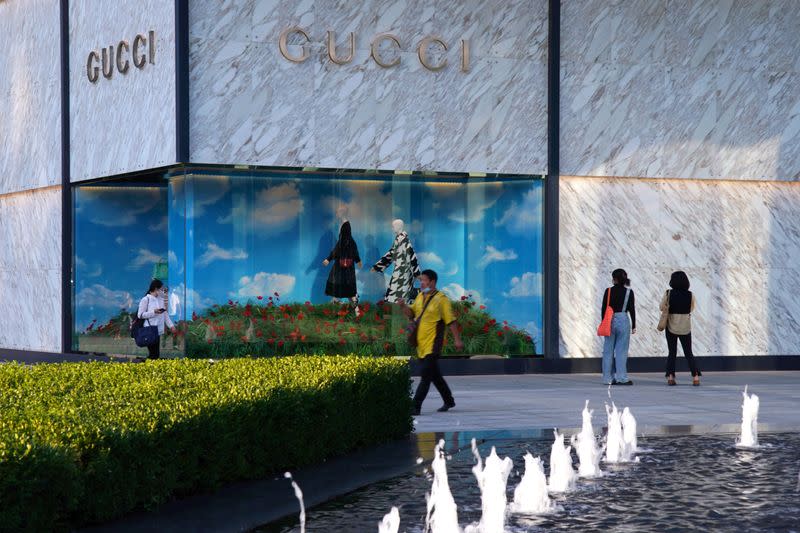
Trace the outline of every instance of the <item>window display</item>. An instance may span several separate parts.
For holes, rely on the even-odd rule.
[[[254,171],[196,168],[167,176],[154,187],[125,187],[76,187],[75,346],[78,350],[118,353],[143,353],[125,335],[129,314],[155,276],[169,286],[167,308],[179,331],[162,336],[162,356],[214,357],[308,353],[353,353],[383,355],[410,355],[414,350],[406,344],[407,321],[397,305],[413,301],[419,287],[418,274],[428,268],[438,273],[438,289],[451,299],[465,345],[458,351],[448,336],[443,355],[530,355],[541,353],[542,301],[542,220],[543,180],[533,176],[476,177],[435,174],[347,173],[300,171]],[[92,276],[98,268],[106,274]]]

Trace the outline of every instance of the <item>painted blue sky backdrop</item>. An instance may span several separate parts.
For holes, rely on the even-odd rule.
[[[230,299],[242,302],[279,292],[283,301],[329,301],[323,292],[329,269],[320,265],[335,243],[342,220],[349,219],[365,267],[357,272],[360,298],[374,301],[382,298],[391,266],[385,276],[367,271],[389,249],[393,239],[391,220],[403,219],[422,268],[432,268],[440,274],[439,286],[455,300],[468,293],[487,307],[494,317],[525,329],[540,340],[542,305],[542,181],[536,180],[425,182],[414,179],[343,179],[296,177],[288,174],[284,177],[210,176],[199,175],[172,179],[169,188],[79,188],[76,194],[76,277],[75,308],[77,329],[82,329],[96,317],[101,323],[123,307],[132,308],[147,288],[155,261],[169,260],[169,286],[181,295],[187,314]]]

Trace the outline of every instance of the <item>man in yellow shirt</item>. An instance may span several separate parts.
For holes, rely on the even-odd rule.
[[[406,314],[417,322],[417,355],[420,360],[420,368],[421,378],[414,397],[415,415],[420,414],[422,404],[428,392],[432,381],[445,403],[437,410],[444,413],[456,405],[450,389],[443,377],[438,362],[442,352],[446,326],[450,326],[457,350],[464,348],[452,310],[449,298],[443,293],[436,290],[438,276],[434,270],[424,270],[420,276],[420,293],[410,307],[401,304]]]

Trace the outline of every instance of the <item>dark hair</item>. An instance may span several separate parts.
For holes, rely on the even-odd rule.
[[[421,271],[421,275],[424,275],[429,278],[429,280],[433,281],[435,284],[438,280],[438,276],[437,274],[434,270],[428,269]]]
[[[690,287],[690,283],[688,277],[684,271],[676,271],[671,274],[669,285],[672,289],[677,289],[688,290]]]
[[[341,226],[339,236],[332,255],[336,259],[354,259],[359,258],[358,248],[352,236],[352,229],[349,221],[345,221]]]
[[[612,278],[615,284],[626,286],[630,286],[631,282],[627,275],[626,271],[622,269],[617,269],[612,272]]]
[[[154,278],[151,282],[149,288],[147,292],[148,294],[154,291],[163,287],[163,283],[161,280],[157,279]]]

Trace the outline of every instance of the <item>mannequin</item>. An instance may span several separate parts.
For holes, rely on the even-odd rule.
[[[381,273],[394,261],[394,269],[384,299],[390,303],[404,303],[410,300],[413,287],[413,280],[421,275],[417,258],[409,237],[404,228],[404,223],[401,219],[397,219],[392,222],[392,229],[395,235],[393,243],[389,251],[370,269]]]
[[[338,240],[334,248],[323,262],[324,267],[333,262],[333,264],[326,285],[325,293],[336,301],[339,298],[350,298],[358,314],[358,301],[355,270],[356,264],[360,269],[362,265],[357,246],[353,239],[350,222],[345,219],[341,226]]]

